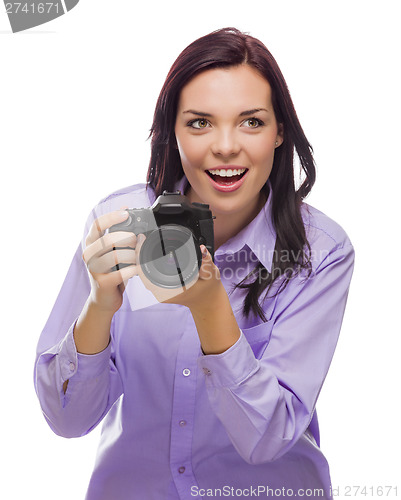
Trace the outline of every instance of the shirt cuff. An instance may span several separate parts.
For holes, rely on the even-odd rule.
[[[253,352],[242,330],[240,336],[236,343],[223,353],[219,354],[202,355],[198,359],[199,366],[206,376],[206,384],[216,387],[234,387],[240,384],[255,373],[259,368],[259,362],[255,357]]]
[[[70,379],[73,375],[75,380],[85,380],[94,378],[100,376],[103,372],[109,368],[109,362],[111,354],[111,343],[102,351],[100,353],[89,355],[78,353],[76,347],[73,334],[76,321],[73,323],[64,339],[60,342],[59,347],[58,354],[62,379],[64,381]]]

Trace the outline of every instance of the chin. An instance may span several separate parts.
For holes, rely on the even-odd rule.
[[[237,213],[241,213],[245,210],[246,204],[237,202],[230,203],[225,200],[220,200],[214,203],[210,202],[210,207],[213,213],[217,214],[218,213],[228,215],[232,215]]]

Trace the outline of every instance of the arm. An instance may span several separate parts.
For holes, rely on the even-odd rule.
[[[202,258],[202,263],[198,279],[186,288],[168,289],[158,287],[149,281],[143,273],[139,266],[138,273],[146,288],[152,292],[159,302],[186,305],[190,310],[194,320],[200,340],[202,351],[208,354],[216,354],[224,352],[240,338],[240,330],[232,310],[227,293],[221,281],[219,269],[215,266],[211,257],[205,246],[201,244]],[[139,252],[145,239],[144,235],[139,235],[137,251]]]
[[[130,266],[118,272],[110,273],[104,269],[110,259],[115,266],[120,257],[126,259],[128,254],[132,257],[134,250],[123,251],[123,255],[110,251],[124,235],[103,237],[104,231],[101,224],[114,224],[116,216],[120,221],[122,216],[115,213],[102,216],[95,220],[88,235],[84,252],[87,266],[82,258],[82,247],[78,248],[52,312],[39,340],[37,360],[35,366],[35,386],[44,415],[52,429],[58,434],[68,437],[80,436],[90,431],[103,417],[122,392],[122,384],[114,362],[114,356],[110,336],[112,332],[112,317],[121,304],[125,281],[135,272],[135,266]]]
[[[239,453],[247,462],[255,464],[277,459],[289,450],[307,429],[313,415],[317,398],[327,373],[337,341],[340,329],[353,267],[353,248],[349,245],[343,248],[337,248],[319,265],[310,278],[303,282],[296,277],[279,298],[275,312],[271,320],[256,327],[258,342],[250,346],[244,333],[232,347],[220,354],[203,356],[198,360],[204,372],[210,403],[216,414],[225,427],[230,438]],[[265,332],[265,340],[261,341]]]
[[[200,340],[202,350],[204,354],[218,354],[224,352],[237,342],[241,333],[231,307],[228,296],[220,280],[220,275],[210,256],[205,247],[202,247],[202,252],[203,258],[200,283],[205,289],[198,293],[197,300],[193,300],[188,304],[195,323]],[[213,280],[207,281],[207,277],[213,277]]]
[[[74,257],[53,309],[39,339],[34,372],[35,387],[44,416],[55,433],[66,437],[75,437],[87,433],[102,418],[110,392],[115,393],[109,398],[118,397],[120,384],[112,369],[111,348],[96,356],[85,356],[77,352],[73,335],[74,326],[90,292],[90,286],[87,272],[82,257],[82,250],[79,246]],[[63,388],[69,379],[68,389],[65,394]]]
[[[178,293],[155,287],[138,271],[144,283],[160,302],[175,303],[187,306],[193,315],[204,356],[199,358],[200,367],[205,374],[207,391],[212,408],[224,426],[234,446],[246,462],[253,464],[263,463],[279,458],[289,450],[306,431],[313,416],[317,399],[333,356],[341,325],[354,264],[354,250],[347,239],[345,243],[337,245],[328,252],[323,248],[321,254],[326,257],[316,264],[310,278],[296,276],[278,297],[273,315],[269,321],[253,328],[257,342],[251,346],[246,337],[240,330],[233,314],[226,292],[222,292],[219,270],[213,263],[209,254],[204,256],[198,279],[194,285]]]

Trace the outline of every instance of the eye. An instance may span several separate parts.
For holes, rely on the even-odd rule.
[[[252,128],[258,128],[264,125],[264,122],[261,120],[257,118],[253,117],[246,120],[241,124],[245,126],[245,127]]]
[[[202,129],[207,128],[208,124],[208,122],[206,119],[202,118],[198,118],[198,119],[191,120],[187,125],[190,127],[197,129]]]

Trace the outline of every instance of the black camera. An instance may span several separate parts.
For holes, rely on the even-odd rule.
[[[145,276],[153,283],[164,288],[176,288],[186,286],[197,278],[202,261],[202,255],[200,249],[201,244],[205,245],[213,259],[214,253],[214,242],[213,217],[208,205],[199,203],[190,203],[187,197],[183,195],[179,191],[171,193],[164,191],[162,195],[158,197],[150,208],[140,208],[128,209],[129,216],[125,221],[110,227],[109,232],[124,231],[130,231],[136,234],[143,234],[147,237],[141,248],[139,259],[139,263]],[[118,268],[125,267],[121,263]]]

